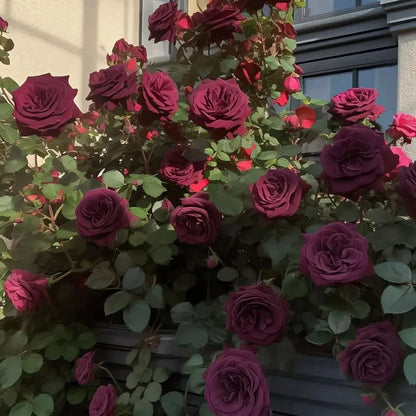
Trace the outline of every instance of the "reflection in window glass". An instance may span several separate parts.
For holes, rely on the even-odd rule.
[[[377,99],[377,103],[384,106],[387,110],[379,117],[378,122],[384,130],[391,123],[393,114],[396,112],[397,96],[397,65],[393,66],[381,67],[362,70],[358,70],[358,86],[377,89],[379,93],[379,98]]]
[[[306,77],[304,79],[303,87],[305,95],[312,97],[310,98],[325,100],[329,101],[331,97],[352,87],[352,71],[342,73],[332,74],[322,76]]]
[[[305,17],[318,15],[343,10],[370,4],[377,3],[377,0],[308,0],[305,12]]]

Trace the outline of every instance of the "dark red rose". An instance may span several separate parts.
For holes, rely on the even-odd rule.
[[[167,2],[158,7],[148,18],[149,30],[149,40],[154,39],[156,43],[167,39],[170,42],[175,42],[179,33],[192,27],[192,22],[188,15],[181,10],[177,9],[177,4],[172,1]]]
[[[93,397],[89,405],[89,416],[116,416],[116,412],[117,396],[114,386],[110,384],[106,386],[102,385],[98,388]]]
[[[147,63],[147,52],[145,46],[135,46],[128,43],[123,37],[115,42],[112,51],[112,55],[107,55],[107,63],[110,65],[118,64],[128,62],[132,58],[140,63]]]
[[[303,234],[306,241],[301,250],[300,255],[299,269],[304,274],[310,276],[314,283],[318,286],[322,286],[340,283],[349,283],[362,279],[363,277],[372,275],[373,271],[373,265],[368,255],[368,243],[366,239],[356,231],[355,226],[349,223],[335,222],[324,226],[314,233]]]
[[[323,149],[320,156],[323,169],[323,177],[327,183],[331,193],[347,197],[355,200],[360,196],[366,193],[372,188],[380,192],[385,188],[383,187],[385,174],[389,172],[395,168],[399,160],[398,156],[394,154],[384,140],[383,134],[377,132],[366,126],[360,124],[356,125],[344,127],[335,135],[333,145],[326,145]]]
[[[134,60],[130,60],[129,62],[111,66],[107,68],[91,73],[89,80],[90,92],[86,99],[94,102],[97,109],[103,107],[113,111],[117,106],[120,103],[126,106],[127,104],[127,99],[137,92],[137,68]]]
[[[248,186],[252,197],[254,209],[263,214],[270,219],[278,217],[288,217],[294,215],[298,209],[302,198],[311,187],[300,178],[298,174],[292,170],[285,168],[279,169],[270,169],[266,174],[259,178],[257,182]]]
[[[416,218],[416,163],[412,161],[407,167],[403,166],[398,169],[398,184],[397,189],[400,197],[400,201],[406,211],[411,217]]]
[[[129,44],[124,38],[120,38],[122,39],[117,40],[114,45],[112,49],[112,51],[113,53],[118,55],[127,54],[127,53],[129,50],[130,45]]]
[[[228,301],[224,304],[224,309],[227,315],[227,320],[226,327],[227,331],[234,332],[240,340],[245,341],[251,344],[262,345],[269,345],[282,339],[286,333],[290,316],[288,304],[283,297],[275,293],[271,287],[261,283],[245,287],[241,287],[238,292],[231,292]]]
[[[8,22],[1,17],[0,18],[0,32],[6,31],[8,27]]]
[[[56,137],[63,131],[66,125],[76,117],[80,117],[82,113],[73,101],[77,93],[77,89],[71,88],[68,82],[69,76],[52,76],[50,73],[31,77],[28,77],[24,83],[12,93],[15,105],[13,113],[17,123],[21,136],[33,135]]]
[[[390,322],[385,321],[371,324],[357,330],[355,340],[351,341],[346,348],[338,357],[343,375],[371,386],[384,387],[397,371],[400,365],[402,357],[402,352],[399,338],[395,329]]]
[[[34,311],[40,307],[50,303],[50,299],[47,291],[47,287],[49,280],[48,278],[42,275],[38,275],[22,269],[14,269],[9,277],[4,283],[4,290],[7,295],[16,309],[21,312],[30,311]]]
[[[199,33],[199,35],[197,43],[199,47],[204,47],[214,43],[219,43],[223,41],[233,39],[233,34],[242,30],[240,22],[245,19],[239,8],[233,5],[224,5],[217,3],[210,3],[205,11],[193,14],[192,18]]]
[[[189,111],[189,118],[197,124],[212,133],[215,138],[225,137],[227,135],[234,136],[246,133],[245,121],[251,113],[248,97],[241,91],[236,81],[232,79],[225,80],[221,79],[213,80],[205,79],[192,93],[189,97],[190,106]]]
[[[206,162],[205,160],[201,161],[192,161],[186,158],[185,153],[188,146],[182,145],[177,145],[166,153],[161,163],[160,174],[165,178],[179,185],[186,186],[200,182],[204,177],[204,170]]]
[[[79,235],[92,241],[99,246],[110,245],[115,241],[116,235],[119,230],[128,228],[137,218],[127,209],[128,201],[120,196],[113,190],[102,188],[98,188],[86,192],[76,209],[77,229]]]
[[[176,85],[166,72],[158,71],[152,74],[147,71],[143,75],[141,83],[139,87],[139,102],[143,107],[140,117],[142,124],[146,125],[150,124],[155,120],[167,120],[171,118],[178,108],[179,93]]]
[[[291,23],[278,21],[278,25],[284,37],[287,37],[291,39],[295,39],[296,37],[296,31],[294,27]]]
[[[240,62],[236,69],[235,74],[236,77],[243,86],[252,85],[258,82],[261,78],[261,69],[260,65],[256,62],[248,58],[247,57],[244,61]]]
[[[75,378],[80,385],[85,385],[91,383],[94,379],[94,374],[98,367],[98,365],[94,363],[95,355],[95,351],[89,351],[75,361]]]
[[[334,96],[331,100],[328,112],[332,114],[332,118],[342,124],[353,124],[359,121],[367,118],[372,121],[374,121],[385,111],[384,107],[376,103],[378,93],[376,89],[368,88],[352,88]]]
[[[390,126],[390,128],[386,131],[390,136],[396,140],[403,138],[404,142],[411,143],[412,138],[416,137],[416,117],[409,114],[403,113],[398,113],[393,116],[393,122]]]
[[[205,398],[211,411],[218,416],[268,416],[270,413],[270,404],[269,389],[260,362],[252,351],[235,349],[230,348],[225,350],[220,357],[211,363],[209,367],[203,375],[205,382]]]
[[[222,216],[220,212],[215,206],[213,202],[209,200],[209,195],[203,192],[199,192],[191,196],[181,200],[181,205],[173,210],[170,217],[170,221],[176,232],[180,242],[190,244],[209,244],[215,242],[220,232]]]

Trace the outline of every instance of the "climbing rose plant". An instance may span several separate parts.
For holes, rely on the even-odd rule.
[[[416,118],[409,114],[397,113],[385,135],[378,130],[377,119],[385,109],[377,103],[377,91],[370,88],[354,88],[336,95],[329,103],[307,97],[301,91],[302,69],[295,64],[294,8],[304,6],[301,1],[212,0],[206,9],[189,16],[172,2],[165,2],[149,18],[150,39],[176,46],[176,62],[166,67],[148,61],[146,48],[119,39],[107,57],[107,66],[90,74],[89,111],[83,113],[74,101],[77,90],[71,87],[69,76],[32,75],[20,86],[8,77],[0,77],[0,228],[1,318],[0,325],[0,412],[16,416],[78,414],[97,416],[165,414],[175,416],[186,415],[186,398],[180,391],[170,391],[163,383],[170,378],[170,369],[158,367],[152,357],[164,331],[174,332],[176,344],[190,355],[182,371],[188,375],[187,391],[205,396],[199,415],[266,416],[271,411],[266,372],[289,369],[297,350],[334,354],[344,376],[363,385],[365,402],[384,399],[385,414],[404,415],[399,404],[387,396],[391,382],[404,376],[410,384],[416,384],[416,250],[416,167],[401,148],[416,136]],[[95,349],[97,323],[121,324],[138,336],[138,344],[128,355],[126,364],[132,368],[125,381],[118,383]],[[0,19],[0,61],[8,65],[13,46],[7,21]],[[326,142],[319,156],[309,153],[306,146],[317,137]]]

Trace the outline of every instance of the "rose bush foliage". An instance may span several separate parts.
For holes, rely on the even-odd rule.
[[[315,346],[319,352],[337,356],[342,373],[383,397],[381,389],[403,374],[410,384],[415,384],[416,285],[413,272],[416,262],[416,172],[402,145],[415,136],[414,116],[396,113],[385,136],[375,125],[382,110],[375,90],[364,87],[341,92],[328,104],[306,96],[300,91],[302,71],[292,56],[296,45],[292,11],[303,2],[212,0],[206,9],[189,16],[172,2],[163,3],[149,18],[151,40],[176,43],[176,62],[167,67],[148,62],[146,49],[120,38],[107,56],[108,68],[99,68],[90,75],[89,111],[83,114],[74,103],[75,93],[67,76],[34,75],[19,87],[10,77],[0,77],[0,190],[0,261],[2,318],[0,322],[0,413],[79,414],[106,416],[136,414],[170,414],[180,416],[187,412],[183,393],[167,391],[168,369],[158,368],[152,358],[165,328],[175,332],[176,343],[191,355],[184,367],[189,391],[206,396],[200,414],[268,416],[271,404],[265,375],[270,368],[284,370],[296,352]],[[131,372],[120,386],[114,381],[95,347],[97,322],[112,321],[139,335],[138,346],[127,355]],[[8,65],[13,42],[9,38],[10,26],[0,18],[0,61]],[[305,142],[318,135],[325,143],[319,159],[304,150]],[[302,103],[297,108],[283,109],[291,95]],[[317,116],[328,107],[331,119],[326,126]],[[268,6],[271,12],[263,16],[262,7]]]

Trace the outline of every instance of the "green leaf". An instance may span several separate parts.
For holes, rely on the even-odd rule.
[[[206,370],[206,368],[197,368],[197,369],[193,371],[188,380],[189,391],[190,391],[197,394],[201,394],[204,392],[205,386],[205,381],[202,376]]]
[[[91,274],[87,279],[85,283],[86,286],[92,289],[103,289],[109,287],[113,283],[116,278],[116,274],[110,269],[110,262],[104,261],[94,268],[93,272]]]
[[[14,128],[6,124],[2,123],[0,126],[0,137],[5,141],[10,144],[16,144],[16,143],[20,138],[18,131]]]
[[[412,273],[410,267],[403,263],[396,261],[390,261],[379,264],[377,264],[374,269],[376,274],[383,279],[389,282],[396,283],[407,283],[411,282],[412,277]]]
[[[114,266],[116,270],[118,276],[124,275],[133,265],[133,260],[129,253],[124,251],[119,253],[114,263]]]
[[[16,383],[19,379],[22,373],[22,361],[20,357],[15,356],[11,356],[4,359],[0,364],[0,387],[3,389],[10,387]]]
[[[172,255],[172,251],[170,247],[165,245],[160,245],[162,246],[153,246],[150,251],[150,253],[153,259],[156,264],[164,265],[168,264]]]
[[[381,302],[383,309],[384,313],[405,313],[411,310],[416,307],[416,292],[414,288],[410,286],[397,286],[389,285],[383,292],[381,298]]]
[[[27,165],[27,160],[25,156],[23,155],[21,150],[16,146],[12,146],[9,150],[9,151],[4,168],[4,172],[7,173],[13,173],[17,172]]]
[[[163,410],[167,416],[185,416],[185,402],[183,394],[179,392],[175,391],[170,392],[165,394],[161,397],[161,405]]]
[[[13,211],[14,209],[13,199],[11,196],[5,195],[0,197],[0,216],[2,213],[6,213],[9,211]]]
[[[194,286],[195,286],[197,280],[195,275],[189,273],[187,274],[181,275],[179,278],[175,279],[174,283],[173,284],[173,288],[175,292],[185,292]]]
[[[399,334],[400,337],[404,343],[412,348],[416,349],[416,328],[407,328],[400,331]]]
[[[217,274],[217,278],[221,281],[228,282],[232,281],[238,278],[238,270],[235,269],[231,267],[224,267],[220,269]]]
[[[138,288],[142,286],[145,281],[146,276],[142,268],[138,266],[137,267],[129,268],[124,274],[123,282],[122,283],[123,289],[128,290],[133,290]]]
[[[178,345],[187,346],[191,346],[196,349],[199,349],[205,346],[208,342],[208,334],[207,330],[203,325],[188,323],[181,323],[177,329],[176,338],[175,338]]]
[[[87,394],[88,391],[86,387],[78,386],[80,387],[74,387],[68,390],[66,394],[66,398],[69,403],[73,405],[79,404],[80,403],[86,398]]]
[[[66,171],[72,172],[77,170],[77,164],[76,160],[72,157],[68,155],[64,155],[59,159]]]
[[[316,330],[306,336],[306,340],[312,344],[317,345],[323,345],[328,343],[334,340],[334,336],[331,332],[323,330]]]
[[[365,217],[369,219],[372,222],[378,224],[382,224],[392,222],[395,220],[395,217],[390,214],[385,208],[376,208],[368,211],[365,215]]]
[[[287,371],[292,369],[295,361],[296,353],[295,349],[292,343],[288,338],[284,338],[283,340],[278,343],[274,343],[268,346],[264,347],[259,347],[257,355],[261,363],[267,368],[274,370],[283,371]]]
[[[166,190],[163,186],[160,180],[156,177],[149,175],[142,175],[141,178],[143,182],[143,189],[146,194],[155,198],[159,197]]]
[[[131,397],[130,393],[126,392],[123,392],[118,398],[117,404],[120,406],[128,406],[130,403],[130,397]]]
[[[415,385],[416,383],[416,354],[411,354],[405,358],[403,366],[404,373],[409,384],[411,385]]]
[[[340,334],[346,332],[349,328],[351,324],[351,316],[347,313],[349,312],[341,311],[331,311],[328,318],[328,324],[330,328],[334,334]]]
[[[185,322],[192,321],[194,313],[192,304],[189,302],[183,302],[176,305],[172,308],[171,307],[170,313],[172,320],[175,323],[180,323]]]
[[[199,416],[215,416],[214,413],[211,412],[207,403],[203,403],[200,407],[199,412]]]
[[[171,376],[172,372],[169,368],[165,368],[159,367],[155,369],[153,375],[153,381],[155,381],[159,383],[163,383],[164,382]]]
[[[32,415],[33,407],[31,403],[29,401],[25,400],[17,403],[12,407],[10,411],[9,416],[30,416]]]
[[[343,221],[351,222],[356,221],[359,217],[359,210],[355,204],[349,201],[345,201],[341,203],[340,203],[336,209],[335,210],[335,214],[337,218]]]
[[[125,323],[131,330],[135,332],[140,333],[146,328],[150,320],[151,310],[148,304],[143,300],[135,300],[127,307],[123,311],[123,318]]]
[[[147,399],[143,398],[136,401],[135,402],[133,412],[133,416],[152,416],[153,414],[153,405]]]
[[[35,397],[32,401],[33,409],[33,413],[37,416],[49,416],[53,414],[54,408],[54,402],[51,396],[47,395],[49,394],[42,393]]]
[[[132,296],[128,293],[124,291],[119,291],[109,296],[106,300],[104,304],[104,311],[106,316],[117,312],[121,310],[127,306],[130,302],[132,298]]]
[[[69,362],[71,362],[75,361],[79,354],[79,349],[75,344],[71,343],[66,343],[68,344],[65,344],[62,350],[62,355],[65,360]]]
[[[286,298],[290,300],[300,298],[306,296],[309,290],[309,282],[307,278],[296,271],[297,272],[293,272],[287,273],[282,283],[282,290]]]
[[[371,309],[370,305],[366,302],[362,300],[358,299],[358,300],[351,302],[348,306],[348,312],[354,317],[359,319],[363,319],[367,317],[371,310]]]
[[[56,199],[61,188],[58,184],[44,184],[42,188],[42,192],[45,197],[50,200],[52,200]]]
[[[124,178],[123,174],[118,171],[114,170],[110,170],[112,171],[105,172],[103,175],[103,181],[108,187],[113,188],[119,188],[123,186],[124,184]]]
[[[144,397],[147,399],[151,402],[156,402],[160,399],[162,391],[162,388],[160,383],[154,381],[150,383],[149,383],[146,388],[144,392]]]
[[[97,341],[95,333],[91,331],[87,331],[79,334],[76,340],[76,344],[78,348],[85,350],[89,350],[90,349],[95,345]]]
[[[145,298],[146,302],[153,308],[158,309],[163,309],[164,307],[163,290],[162,286],[158,285],[154,285],[146,295]]]
[[[37,353],[32,353],[22,359],[22,367],[24,371],[25,372],[30,374],[31,373],[35,373],[39,371],[43,364],[43,356]]]
[[[225,190],[222,185],[215,184],[211,184],[208,190],[210,197],[219,211],[226,215],[237,216],[243,211],[244,207],[243,203],[240,198],[238,198],[230,194],[229,191]]]
[[[0,119],[3,120],[7,120],[11,115],[13,111],[13,107],[8,103],[7,102],[4,102],[0,103]]]
[[[204,365],[204,361],[203,357],[200,354],[196,353],[190,357],[184,365],[183,370],[184,374],[191,374],[196,369],[201,367]]]
[[[147,239],[147,235],[141,232],[135,232],[129,236],[129,243],[134,247],[136,247],[143,244],[146,240]]]

